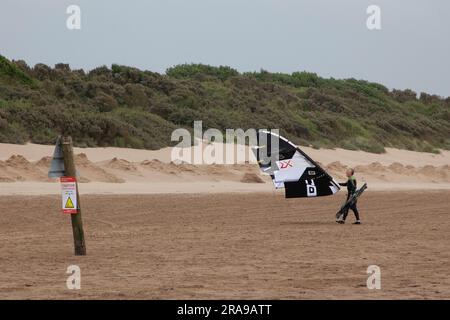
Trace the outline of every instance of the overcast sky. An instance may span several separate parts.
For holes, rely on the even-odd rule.
[[[97,66],[117,63],[160,72],[173,65],[190,62],[217,65],[228,65],[242,71],[266,70],[276,72],[311,71],[325,77],[364,79],[381,83],[391,88],[410,88],[418,92],[424,91],[450,97],[450,1],[446,0],[255,0],[9,0],[0,0],[0,53],[10,59],[24,59],[30,66],[40,62],[50,65],[60,62],[70,63],[71,67],[89,70]],[[81,30],[68,30],[66,9],[71,3],[81,7]],[[381,30],[368,30],[366,9],[373,3],[381,8]]]

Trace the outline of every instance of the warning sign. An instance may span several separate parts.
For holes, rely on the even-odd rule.
[[[65,207],[67,209],[73,209],[75,208],[73,204],[73,201],[72,201],[70,196],[69,196],[66,202]]]
[[[77,205],[77,185],[75,177],[61,177],[60,179],[62,191],[62,205],[63,213],[70,214],[78,214]]]

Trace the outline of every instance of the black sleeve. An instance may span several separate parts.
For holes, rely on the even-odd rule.
[[[346,183],[339,183],[340,186],[347,186],[348,182],[344,182]]]

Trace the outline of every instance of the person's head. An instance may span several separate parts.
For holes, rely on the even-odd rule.
[[[354,175],[354,169],[352,168],[348,168],[346,171],[346,176],[350,178],[351,177]]]

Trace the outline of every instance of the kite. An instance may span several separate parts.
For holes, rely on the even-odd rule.
[[[271,176],[274,185],[276,189],[285,188],[285,198],[318,197],[332,195],[340,190],[339,184],[317,163],[292,142],[273,132],[265,130],[259,130],[257,137],[257,146],[253,147],[252,150],[256,157],[259,166],[262,172]]]

